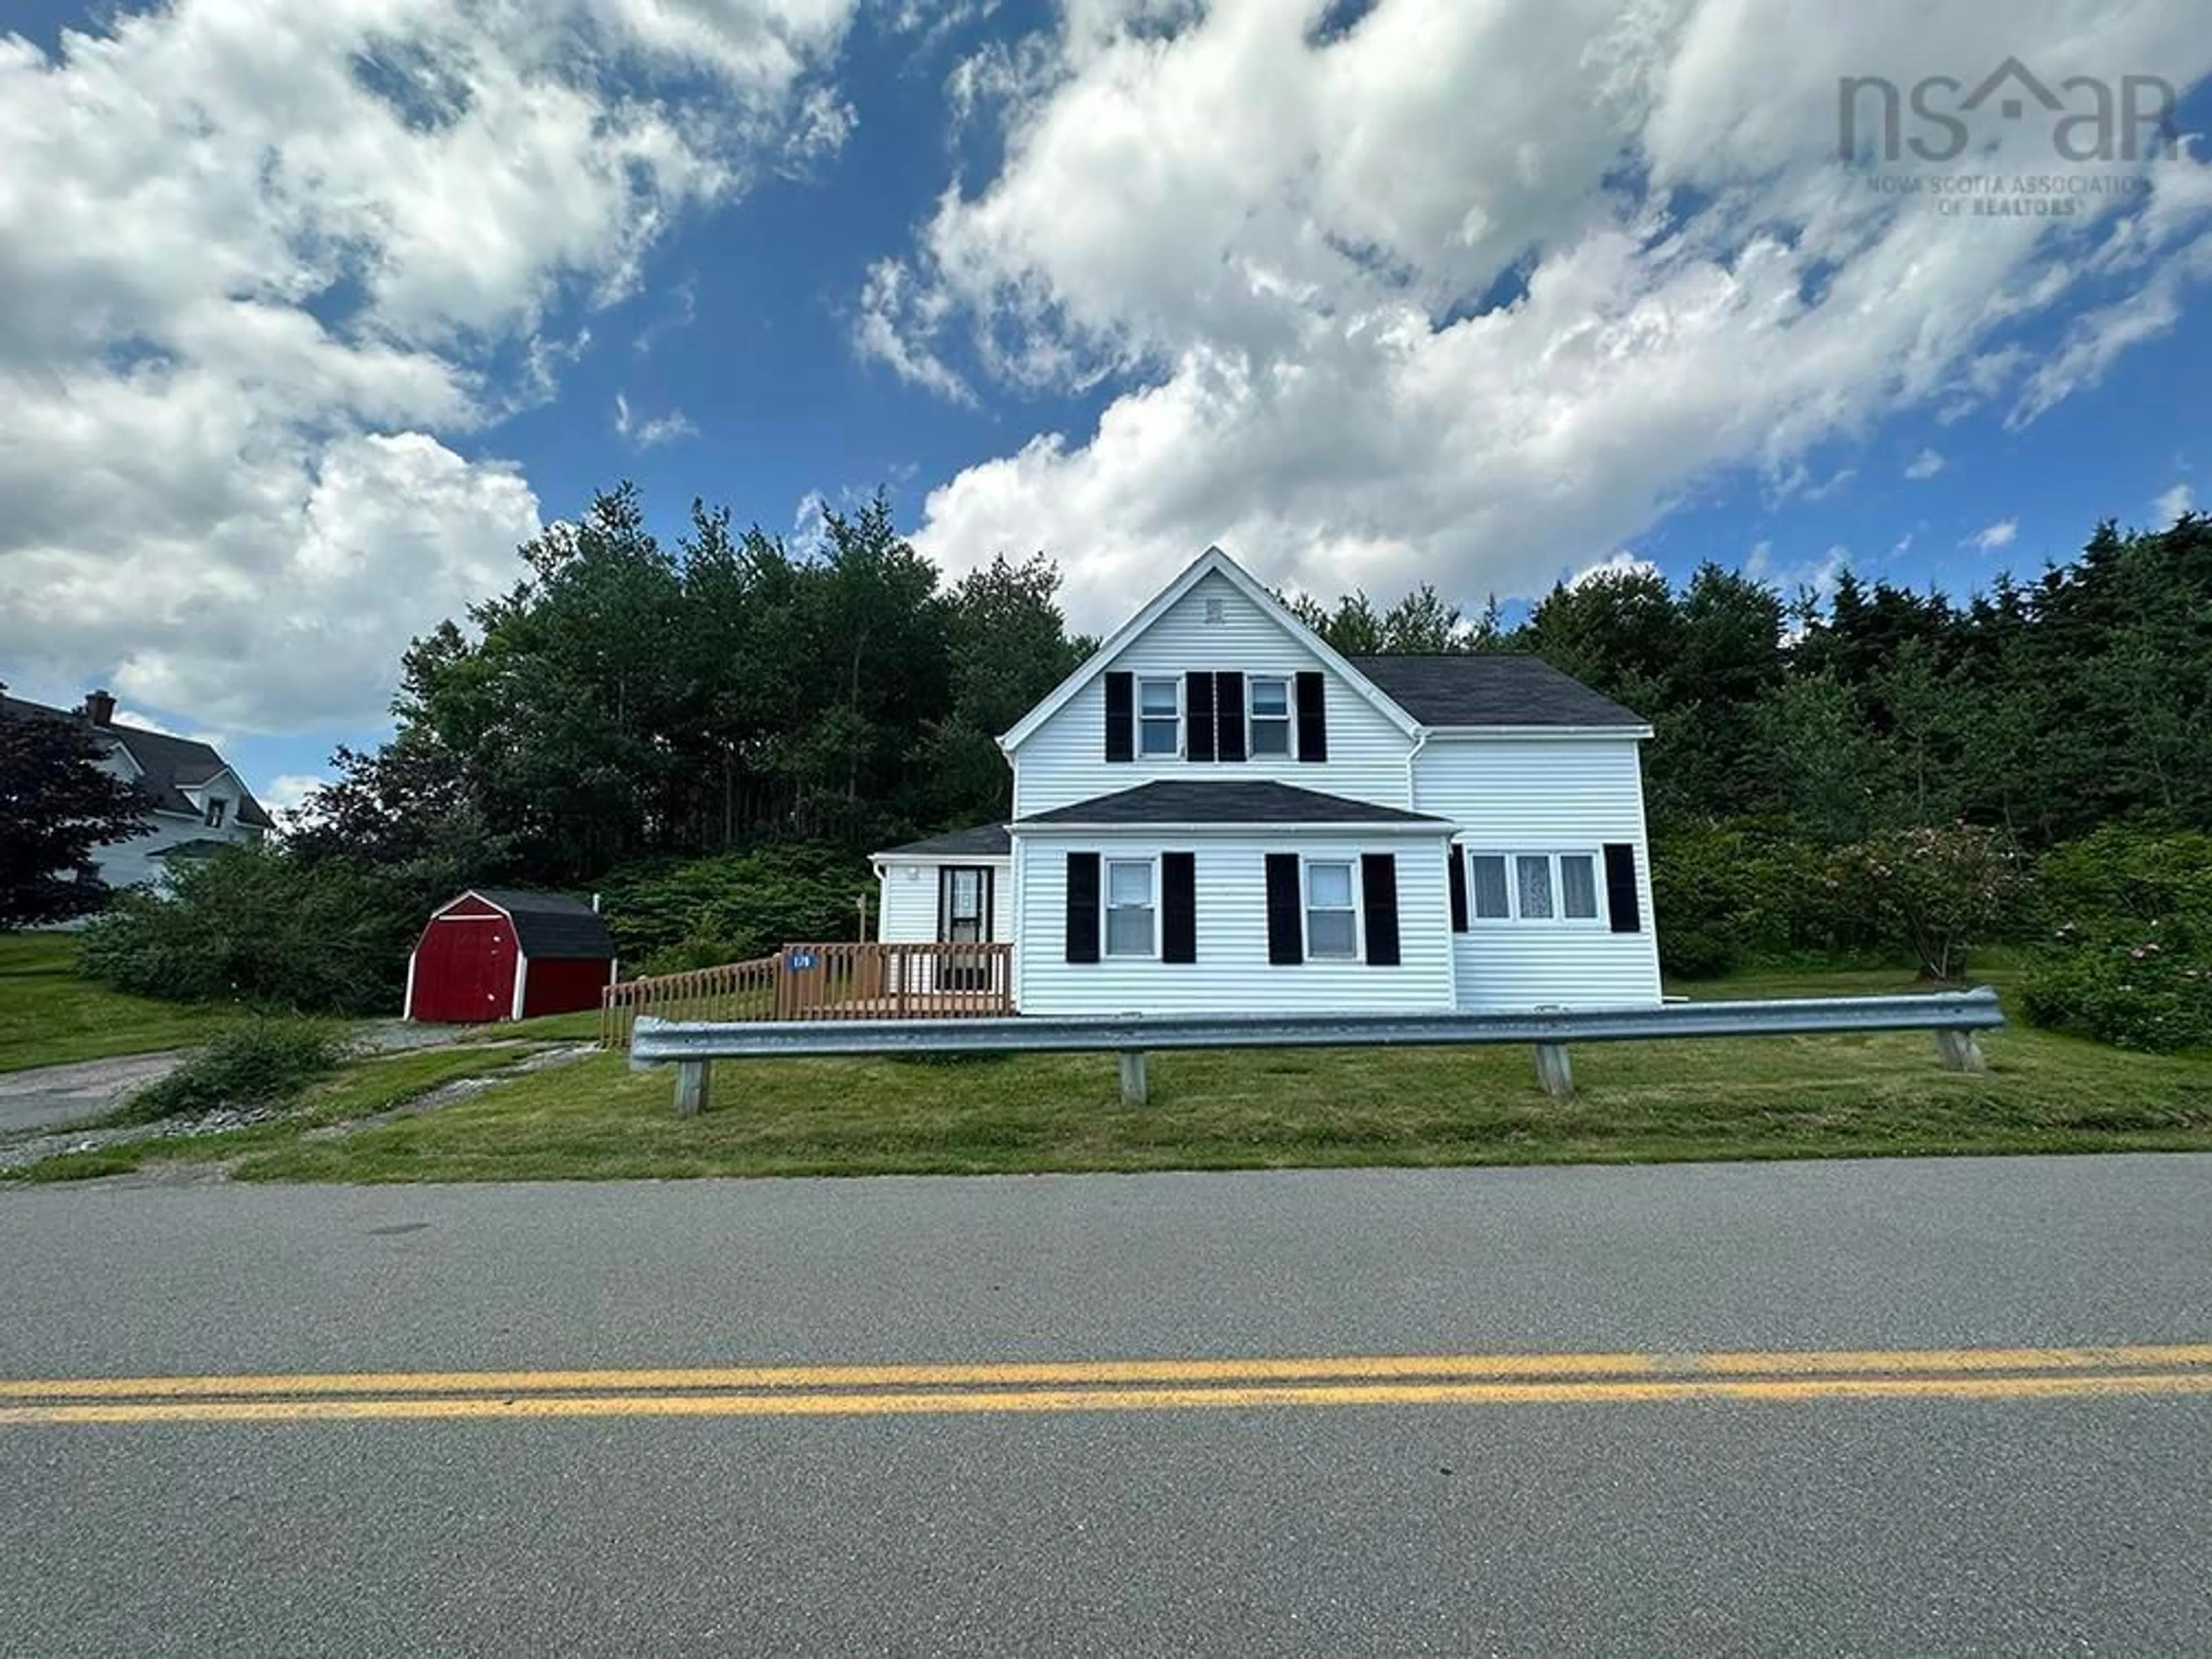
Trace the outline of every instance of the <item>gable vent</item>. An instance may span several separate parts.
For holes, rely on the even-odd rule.
[[[1225,601],[1221,596],[1207,596],[1204,602],[1204,622],[1209,624],[1220,624],[1225,623]]]

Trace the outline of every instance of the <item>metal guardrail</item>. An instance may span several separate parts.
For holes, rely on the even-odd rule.
[[[713,1060],[785,1057],[1109,1051],[1120,1055],[1123,1099],[1141,1104],[1146,1095],[1145,1054],[1149,1050],[1533,1043],[1542,1086],[1555,1097],[1573,1091],[1566,1045],[1574,1042],[1826,1034],[1922,1030],[1936,1032],[1940,1059],[1948,1070],[1979,1071],[1983,1060],[1972,1033],[2005,1024],[1995,991],[1983,988],[1964,992],[1885,996],[1673,1004],[1655,1008],[1490,1013],[1280,1016],[1194,1015],[1070,1018],[1022,1017],[959,1020],[859,1020],[796,1024],[759,1022],[715,1024],[638,1018],[630,1044],[634,1063],[676,1063],[678,1115],[689,1115],[706,1103]]]

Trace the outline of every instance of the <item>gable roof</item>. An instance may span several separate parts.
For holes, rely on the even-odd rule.
[[[1358,669],[1424,726],[1434,727],[1489,727],[1610,728],[1648,732],[1648,721],[1534,655],[1470,653],[1431,655],[1362,656],[1352,659]]]
[[[1011,839],[1005,823],[995,823],[948,832],[899,846],[872,854],[876,858],[935,857],[1006,857],[1011,853]]]
[[[1449,828],[1448,821],[1413,811],[1347,799],[1269,781],[1158,781],[1018,819],[1013,828],[1065,825],[1253,824],[1359,825],[1408,824]]]
[[[126,725],[94,726],[79,711],[65,710],[16,698],[0,696],[0,717],[54,719],[74,724],[93,735],[114,740],[139,769],[138,782],[158,811],[198,817],[201,811],[182,792],[186,787],[197,787],[227,771],[238,777],[210,744]],[[236,821],[264,830],[274,824],[240,780]]]
[[[1003,750],[1015,750],[1109,665],[1109,662],[1209,574],[1219,574],[1267,616],[1291,632],[1355,691],[1410,737],[1417,729],[1416,722],[1330,646],[1304,625],[1285,605],[1218,546],[1209,546],[1195,561],[1103,643],[1097,650],[998,740]]]
[[[514,924],[519,947],[526,956],[611,959],[616,954],[614,942],[601,915],[585,902],[562,896],[501,888],[477,887],[459,896],[474,896],[506,913]]]

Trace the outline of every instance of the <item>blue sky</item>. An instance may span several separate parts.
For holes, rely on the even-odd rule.
[[[522,21],[465,6],[320,4],[272,30],[229,0],[90,9],[38,2],[0,24],[0,129],[30,186],[0,202],[0,273],[19,301],[0,343],[0,475],[19,522],[0,531],[0,678],[58,701],[99,684],[167,729],[215,735],[258,789],[290,799],[337,742],[373,743],[405,639],[510,577],[514,540],[629,477],[672,534],[696,495],[788,534],[817,493],[837,504],[884,486],[921,547],[953,574],[1000,551],[1054,555],[1078,626],[1106,627],[1210,540],[1275,583],[1388,595],[1426,579],[1470,609],[1631,560],[1680,576],[1711,558],[1792,587],[1856,572],[1958,592],[2070,556],[2100,517],[2145,525],[2212,493],[2201,388],[2212,358],[2212,178],[2193,139],[2170,161],[2057,167],[2044,134],[1977,130],[1976,169],[2127,177],[2137,193],[2045,226],[1936,216],[1926,202],[1882,200],[1832,153],[1838,76],[1978,75],[2010,52],[2051,77],[2158,70],[2185,90],[2180,129],[2212,127],[2211,52],[2185,3],[1868,4],[1850,15],[1796,0],[1668,5],[1466,6],[876,0],[572,0]]]

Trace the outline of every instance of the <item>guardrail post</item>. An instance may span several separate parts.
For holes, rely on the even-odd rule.
[[[677,1115],[680,1118],[691,1118],[708,1103],[711,1089],[711,1060],[680,1060],[677,1066],[675,1103]]]
[[[1938,1054],[1944,1069],[1954,1073],[1980,1073],[1985,1071],[1985,1060],[1978,1042],[1971,1030],[1937,1030],[1935,1034]]]
[[[1566,1098],[1574,1093],[1571,1063],[1567,1047],[1559,1043],[1540,1042],[1535,1045],[1538,1078],[1547,1094],[1555,1098]]]
[[[1144,1051],[1122,1051],[1117,1056],[1121,1099],[1125,1104],[1141,1106],[1148,1103],[1147,1056]]]

